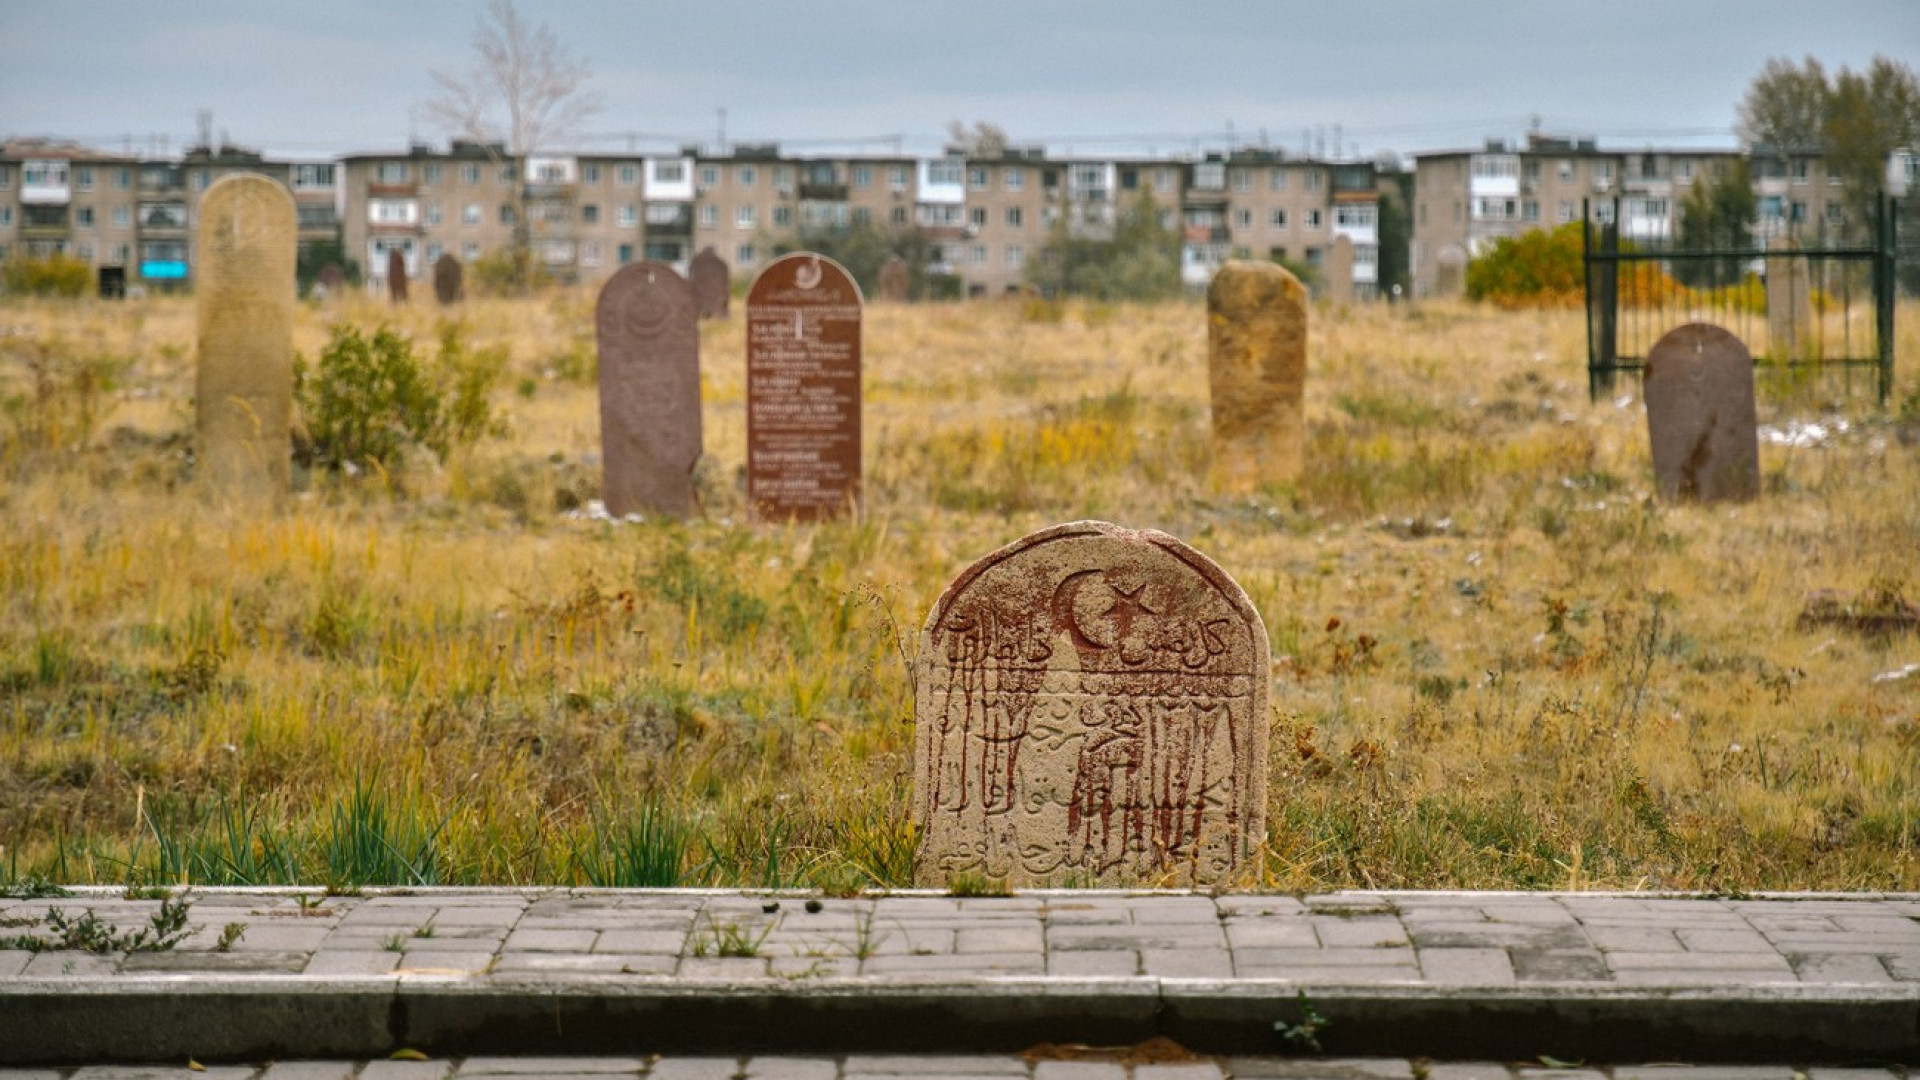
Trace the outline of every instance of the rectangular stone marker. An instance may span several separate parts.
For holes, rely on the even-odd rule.
[[[443,306],[450,306],[463,300],[463,269],[460,261],[450,254],[442,254],[434,265],[434,286],[437,302]]]
[[[705,247],[690,263],[689,272],[694,302],[699,319],[725,319],[729,317],[731,280],[728,266],[711,247]]]
[[[702,413],[699,365],[699,335],[691,287],[668,265],[648,261],[624,266],[603,285],[596,307],[603,466],[602,498],[609,513],[617,518],[640,512],[683,517],[697,510],[693,471],[702,452]]]
[[[1354,297],[1353,284],[1354,246],[1350,236],[1342,235],[1336,237],[1329,250],[1323,269],[1326,283],[1325,296],[1330,303],[1341,304],[1351,304]]]
[[[296,297],[296,209],[290,193],[273,179],[253,173],[234,173],[210,185],[201,201],[196,241],[200,261],[195,282],[199,352],[196,373],[196,472],[206,491],[222,498],[275,501],[288,490],[293,356],[292,335]]]
[[[1646,363],[1644,390],[1652,455],[1660,497],[1668,501],[1746,501],[1759,493],[1757,428],[1753,362],[1746,346],[1733,334],[1712,324],[1690,323],[1667,333],[1650,350]]]
[[[921,829],[917,883],[939,888],[964,875],[1017,885],[1108,885],[1229,886],[1253,879],[1253,854],[1265,840],[1269,647],[1263,622],[1239,586],[1209,559],[1167,534],[1085,520],[1040,531],[984,557],[959,575],[932,608],[920,638],[916,674],[915,820]]]
[[[894,303],[906,303],[909,298],[909,272],[905,262],[899,255],[891,255],[881,268],[878,281],[879,297],[883,302]]]
[[[1303,400],[1307,341],[1307,293],[1296,277],[1275,263],[1231,260],[1216,273],[1208,289],[1209,363],[1213,439],[1212,490],[1222,494],[1249,494],[1262,485],[1290,482],[1299,476],[1304,454]]]
[[[1780,359],[1814,359],[1815,327],[1811,298],[1810,275],[1807,258],[1795,253],[1797,246],[1787,238],[1776,238],[1769,245],[1765,284],[1770,344],[1768,354]]]
[[[409,298],[407,268],[404,256],[399,249],[392,249],[389,254],[387,275],[390,301],[397,304],[406,302]]]
[[[861,474],[861,338],[862,298],[857,284],[840,264],[814,253],[795,253],[774,261],[758,275],[747,295],[747,474],[749,503],[757,519],[773,521],[826,519],[849,513],[857,503]]]

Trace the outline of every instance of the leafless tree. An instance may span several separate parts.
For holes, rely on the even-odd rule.
[[[475,29],[473,62],[465,72],[430,71],[439,93],[424,103],[424,115],[456,136],[484,146],[497,161],[523,167],[527,157],[551,150],[578,132],[579,124],[602,109],[600,98],[584,88],[591,74],[588,62],[574,57],[546,26],[527,23],[510,0],[493,0]],[[517,178],[512,188],[515,217],[515,265],[523,267],[530,243],[523,178]]]

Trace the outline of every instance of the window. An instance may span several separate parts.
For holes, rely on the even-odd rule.
[[[1537,182],[1540,176],[1540,163],[1536,160],[1524,160],[1522,166],[1522,174],[1524,181]]]
[[[93,261],[94,251],[93,244],[83,242],[77,244],[75,248],[75,255],[79,260],[87,262]]]
[[[423,178],[425,183],[436,184],[441,182],[443,174],[443,166],[436,162],[430,162],[423,165]],[[300,188],[299,171],[304,166],[295,166],[295,186]]]
[[[417,220],[418,206],[412,199],[371,199],[368,204],[369,221],[378,224],[412,224]]]
[[[662,161],[655,163],[653,173],[655,181],[664,184],[678,184],[685,180],[685,167],[682,161]],[[637,176],[635,165],[622,165],[620,169],[619,177],[622,184],[632,184]]]
[[[1024,212],[1022,207],[1016,206],[1005,207],[1004,216],[1005,226],[1010,229],[1019,229],[1024,227]]]
[[[856,225],[870,225],[872,221],[872,213],[870,208],[862,206],[853,208],[851,212],[852,220]],[[780,217],[778,210],[775,216]],[[785,211],[784,207],[779,210]]]
[[[942,159],[928,162],[928,182],[932,185],[959,185],[962,181],[962,163],[955,159]]]
[[[480,257],[480,246],[476,243],[468,242],[463,244],[462,249],[463,260],[470,262],[476,260]]]
[[[10,205],[0,204],[0,228],[11,227],[13,220],[13,207]]]
[[[1225,167],[1223,163],[1215,161],[1204,161],[1193,164],[1193,187],[1205,190],[1219,190],[1225,187]]]
[[[443,208],[439,201],[430,201],[425,204],[425,218],[426,224],[436,226],[442,224],[443,218]]]
[[[132,169],[123,167],[114,169],[113,178],[113,187],[118,190],[130,190],[132,182]]]
[[[1343,204],[1335,208],[1335,226],[1353,229],[1371,229],[1377,225],[1377,207],[1372,204]]]
[[[1571,159],[1560,159],[1557,163],[1557,176],[1561,182],[1570,182],[1574,177],[1574,165]]]
[[[1304,182],[1305,190],[1311,192],[1320,190],[1323,183],[1323,174],[1317,170],[1310,170],[1305,173]]]
[[[750,229],[756,226],[756,208],[751,205],[736,206],[735,229]]]
[[[1306,210],[1305,219],[1305,228],[1310,229],[1318,229],[1322,227],[1323,221],[1323,211],[1317,208]],[[1310,177],[1318,174],[1309,173]]]
[[[1673,168],[1675,182],[1681,184],[1690,184],[1694,177],[1694,163],[1689,160],[1675,161]]]
[[[1273,229],[1285,229],[1288,224],[1288,215],[1287,210],[1279,208],[1269,209],[1268,220],[1268,228]]]
[[[701,167],[699,182],[702,187],[711,188],[718,185],[719,178],[718,167],[710,166]]]
[[[968,209],[968,221],[971,226],[978,228],[986,226],[988,215],[987,208],[983,206],[976,206]]]
[[[1268,185],[1270,191],[1285,191],[1287,187],[1287,173],[1283,168],[1275,167],[1268,170]]]
[[[436,243],[429,243],[425,248],[426,260],[430,263],[437,262],[443,252],[442,244]]]
[[[476,203],[469,203],[462,208],[462,224],[469,226],[477,225],[481,222],[482,212],[480,204]]]
[[[1606,185],[1611,183],[1614,171],[1612,161],[1596,161],[1593,167],[1594,178],[1597,184]]]
[[[1811,173],[1811,162],[1806,159],[1798,159],[1790,162],[1789,173],[1792,184],[1798,186],[1810,183]]]
[[[203,168],[194,170],[192,176],[192,186],[197,190],[203,190],[209,185],[209,171]]]
[[[907,171],[906,166],[889,166],[888,173],[889,190],[896,192],[904,192],[907,187]]]
[[[598,267],[601,263],[601,244],[597,241],[582,241],[579,253],[579,260],[581,265],[587,267]]]
[[[515,169],[511,163],[501,165],[498,175],[498,179],[501,184],[511,185],[516,182]]]
[[[639,182],[639,168],[632,164],[624,164],[619,167],[617,177],[619,185],[628,187],[637,186]],[[682,178],[680,163],[663,163],[656,169],[656,176],[663,182],[679,182]]]
[[[757,171],[755,167],[750,165],[736,167],[735,176],[736,185],[743,189],[750,189],[755,187],[757,183]]]
[[[1250,228],[1252,221],[1252,210],[1244,208],[1236,208],[1232,214],[1232,223],[1235,228]]]
[[[117,229],[125,229],[131,226],[131,212],[128,206],[117,206],[112,209],[111,220],[112,226]]]
[[[615,222],[619,228],[632,228],[639,224],[638,207],[634,204],[622,204],[616,209]]]
[[[736,251],[736,262],[743,266],[751,264],[755,261],[755,247],[750,243],[744,243],[737,246]]]
[[[407,162],[382,162],[378,167],[378,182],[385,184],[402,184],[408,182],[410,169]]]
[[[76,186],[80,191],[91,191],[94,185],[94,169],[90,166],[80,166],[75,170]]]
[[[110,260],[116,264],[124,264],[129,261],[131,252],[128,244],[121,243],[113,245],[110,249]],[[4,255],[0,255],[0,259],[4,259]]]
[[[858,165],[852,169],[852,183],[855,188],[864,190],[871,186],[873,173],[872,166]]]
[[[980,244],[970,245],[969,260],[972,265],[979,266],[985,266],[988,259],[988,249],[986,245]]]
[[[1020,191],[1024,189],[1024,168],[1020,166],[1007,166],[1002,169],[1002,186],[1005,191]]]
[[[896,206],[891,208],[889,215],[890,224],[897,227],[906,226],[909,222],[909,212],[905,206]]]
[[[1176,187],[1174,171],[1171,167],[1160,167],[1155,170],[1153,186],[1156,191],[1167,193],[1173,192]]]
[[[719,211],[716,205],[702,205],[699,209],[699,223],[702,228],[717,228],[719,220]]]
[[[1808,206],[1806,202],[1796,200],[1789,203],[1789,220],[1796,223],[1807,221],[1808,216],[1807,212]]]
[[[791,165],[777,165],[774,171],[774,181],[776,188],[783,192],[790,192],[794,184],[795,170]],[[828,182],[832,182],[830,176]]]
[[[989,181],[989,172],[987,168],[979,166],[975,166],[968,169],[967,173],[969,189],[977,191],[983,191],[987,189]]]
[[[515,215],[514,208],[509,204],[502,204],[499,208],[499,220],[502,225],[512,225],[515,221]]]
[[[480,180],[480,168],[478,164],[468,163],[461,166],[461,183],[469,186],[478,184]]]
[[[1251,191],[1252,186],[1252,175],[1250,170],[1243,168],[1237,168],[1230,171],[1230,185],[1233,190],[1239,192]]]
[[[1565,199],[1558,202],[1557,213],[1557,221],[1563,224],[1575,220],[1573,204]]]
[[[618,244],[617,253],[617,260],[622,266],[632,262],[634,258],[634,248],[632,244],[628,243]]]
[[[588,163],[581,166],[581,180],[582,184],[597,185],[601,182],[601,166],[597,163]]]
[[[1540,219],[1540,204],[1535,200],[1524,200],[1522,207],[1522,219],[1527,222],[1537,223]]]
[[[1010,269],[1019,269],[1023,267],[1025,262],[1025,250],[1023,245],[1015,244],[1008,244],[1004,251],[1004,257],[1005,265]]]
[[[599,207],[595,204],[586,204],[581,207],[581,219],[583,224],[593,225],[599,222]]]
[[[788,205],[782,204],[774,207],[772,220],[774,225],[780,227],[789,227],[792,219],[792,208]]]

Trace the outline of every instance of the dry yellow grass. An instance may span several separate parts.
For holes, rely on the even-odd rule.
[[[1839,408],[1849,427],[1812,446],[1762,445],[1763,499],[1742,507],[1657,506],[1638,401],[1587,403],[1579,313],[1497,313],[1445,305],[1313,312],[1307,477],[1254,501],[1209,497],[1204,318],[1198,305],[873,307],[866,328],[867,499],[861,521],[810,527],[757,526],[743,519],[743,348],[740,322],[703,327],[707,515],[693,522],[617,526],[562,512],[597,489],[597,401],[591,381],[591,296],[571,293],[460,309],[469,344],[510,350],[512,371],[496,403],[513,431],[439,466],[425,460],[387,484],[314,476],[282,515],[244,518],[201,506],[185,487],[193,351],[190,301],[0,305],[0,751],[0,879],[444,881],[680,880],[847,888],[908,881],[911,694],[903,656],[943,584],[970,560],[1037,527],[1088,516],[1173,532],[1208,553],[1248,588],[1275,642],[1274,787],[1261,887],[1920,888],[1920,668],[1920,638],[1872,639],[1794,626],[1808,591],[1881,589],[1920,599],[1920,451],[1864,395]],[[441,312],[353,301],[300,313],[298,348],[313,357],[333,320],[388,322],[430,341]],[[1827,419],[1818,386],[1762,397],[1763,424]],[[1915,399],[1916,314],[1903,308],[1899,397]],[[85,372],[114,381],[89,406]]]

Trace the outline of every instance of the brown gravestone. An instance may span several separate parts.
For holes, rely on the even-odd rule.
[[[861,476],[861,291],[839,263],[814,253],[795,253],[772,262],[757,276],[747,296],[747,497],[755,515],[762,520],[818,520],[847,514],[857,502]]]
[[[878,281],[879,297],[882,301],[890,303],[906,303],[909,298],[909,276],[906,263],[899,255],[893,255],[888,258],[880,270]]]
[[[729,316],[731,280],[727,265],[711,247],[706,247],[690,262],[689,273],[695,306],[699,319],[725,319]]]
[[[404,303],[409,299],[406,262],[402,252],[397,248],[390,251],[388,262],[388,283],[390,300],[394,303]]]
[[[1262,620],[1240,587],[1209,559],[1172,536],[1085,520],[1034,533],[975,562],[948,587],[926,619],[916,665],[915,820],[921,831],[918,884],[943,888],[962,875],[1020,885],[1107,885],[1228,886],[1246,881],[1265,832],[1269,643]]]
[[[693,471],[703,449],[699,364],[699,337],[691,287],[669,265],[648,261],[624,265],[602,287],[596,308],[603,463],[602,498],[609,513],[617,518],[640,512],[683,517],[696,511]]]
[[[1667,333],[1650,350],[1646,362],[1644,391],[1652,456],[1660,495],[1668,501],[1691,500],[1706,502],[1753,499],[1759,492],[1758,453],[1753,362],[1746,346],[1733,334],[1712,324],[1690,323]]]
[[[1265,484],[1290,482],[1298,477],[1303,462],[1303,400],[1307,337],[1306,290],[1292,274],[1272,262],[1230,261],[1216,273],[1208,289],[1209,365],[1214,457],[1210,482],[1217,493],[1246,494]]]
[[[248,500],[278,501],[288,489],[293,358],[292,337],[296,289],[296,210],[290,193],[276,181],[254,173],[234,173],[209,186],[201,200],[197,230],[196,292],[199,354],[196,372],[196,470],[206,490],[218,496]]]
[[[434,288],[437,301],[441,306],[450,306],[463,300],[463,269],[460,261],[450,254],[442,254],[434,265]]]
[[[1353,300],[1354,245],[1350,237],[1343,234],[1337,237],[1331,246],[1323,270],[1325,281],[1324,297],[1328,301],[1335,304],[1350,304]]]
[[[1768,353],[1779,359],[1793,360],[1813,358],[1814,326],[1808,261],[1805,256],[1797,254],[1797,245],[1785,238],[1777,238],[1769,244],[1765,284],[1770,344]]]
[[[327,263],[319,272],[317,281],[323,297],[330,298],[340,296],[346,284],[346,277],[343,269],[337,263]]]

